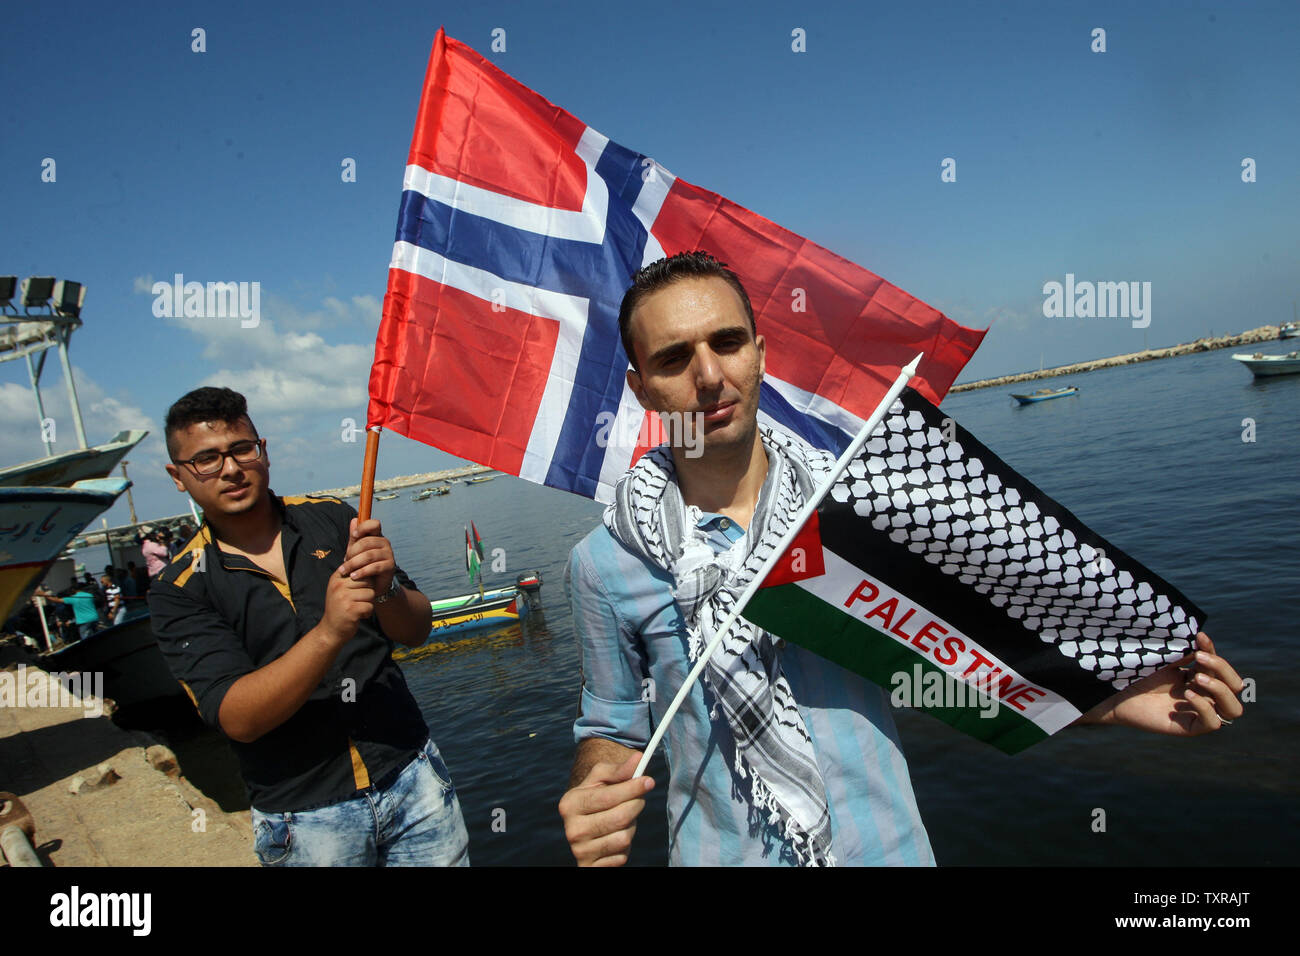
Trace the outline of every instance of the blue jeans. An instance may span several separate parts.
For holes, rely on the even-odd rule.
[[[255,854],[264,866],[468,866],[467,833],[454,788],[435,744],[430,740],[387,788],[368,787],[356,798],[311,811],[272,813],[251,809]]]

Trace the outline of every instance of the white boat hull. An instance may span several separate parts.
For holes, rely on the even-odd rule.
[[[103,444],[31,461],[0,469],[0,486],[37,487],[66,487],[82,480],[107,477],[129,451],[148,435],[148,430],[126,430],[120,432],[111,440]]]
[[[71,488],[0,488],[0,621],[7,619],[16,607],[28,598],[51,564],[58,558],[64,547],[92,521],[111,506],[117,498],[131,483],[123,478],[102,478],[79,482]]]
[[[1285,356],[1259,356],[1239,354],[1234,354],[1232,358],[1242,363],[1257,377],[1269,377],[1281,375],[1300,373],[1300,355],[1293,354]]]

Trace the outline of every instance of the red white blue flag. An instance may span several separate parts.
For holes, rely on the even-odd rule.
[[[823,448],[842,450],[906,363],[925,353],[913,387],[937,404],[978,346],[984,333],[963,327],[874,274],[719,196],[677,178],[645,154],[620,146],[524,86],[440,30],[434,41],[406,171],[387,292],[370,383],[369,422],[510,474],[605,501],[618,477],[661,435],[624,383],[628,364],[617,329],[618,305],[636,270],[666,255],[701,248],[729,264],[745,284],[768,347],[759,418],[787,428]]]

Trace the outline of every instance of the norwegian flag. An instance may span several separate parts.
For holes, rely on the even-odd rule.
[[[387,290],[370,382],[368,422],[529,480],[608,502],[618,477],[663,434],[625,385],[628,362],[616,327],[619,304],[636,270],[666,255],[702,248],[730,265],[750,293],[759,332],[767,338],[767,372],[760,399],[760,418],[793,431],[819,447],[840,451],[859,428],[903,366],[921,351],[925,356],[912,386],[937,404],[985,334],[962,326],[874,274],[719,196],[678,179],[649,157],[614,143],[440,31],[434,41],[407,166]]]

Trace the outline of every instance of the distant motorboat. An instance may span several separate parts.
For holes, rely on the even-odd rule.
[[[398,493],[389,493],[385,494],[379,494],[374,496],[376,500],[389,500],[394,499],[398,497]]]
[[[424,489],[413,496],[413,500],[419,501],[420,500],[425,500],[433,495],[432,489]]]
[[[465,483],[470,484],[479,484],[492,480],[497,476],[493,475],[479,475],[468,479],[467,479]]]
[[[1238,354],[1233,354],[1232,358],[1240,362],[1248,368],[1255,377],[1269,377],[1300,372],[1300,352],[1293,351],[1284,355],[1267,355],[1257,352],[1252,355]]]
[[[1076,394],[1079,388],[1072,386],[1057,388],[1044,388],[1029,394],[1017,394],[1013,393],[1011,397],[1017,400],[1020,405],[1025,405]]]
[[[1300,337],[1300,326],[1294,323],[1290,323],[1280,327],[1279,334],[1279,339],[1283,339]]]

